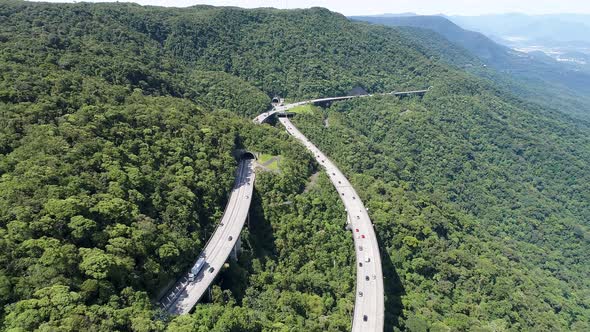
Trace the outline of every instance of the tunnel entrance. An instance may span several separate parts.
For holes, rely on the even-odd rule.
[[[242,152],[241,159],[256,159],[255,155],[253,153],[249,152],[244,152],[243,154]]]
[[[281,100],[280,96],[275,96],[271,99],[271,103],[274,105],[278,105],[282,103],[282,98]]]
[[[368,93],[365,89],[360,86],[356,86],[347,93],[348,96],[356,96],[367,95]]]

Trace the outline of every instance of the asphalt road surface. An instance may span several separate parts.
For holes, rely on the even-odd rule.
[[[274,107],[271,111],[266,112],[259,115],[254,119],[254,122],[259,124],[264,122],[270,117],[277,113],[285,112],[295,107],[303,105],[317,103],[335,101],[346,100],[361,97],[367,97],[372,95],[361,95],[357,96],[349,96],[333,97],[316,99],[303,101],[295,103],[279,106]]]
[[[358,195],[347,179],[333,163],[312,143],[293,125],[287,117],[279,117],[279,121],[283,124],[289,133],[304,144],[312,153],[319,164],[323,166],[337,190],[346,209],[355,244],[357,278],[356,279],[355,307],[353,315],[352,332],[383,331],[384,325],[384,291],[381,261],[378,244],[372,223],[364,206]]]
[[[247,217],[252,197],[255,174],[253,168],[253,160],[245,159],[240,162],[237,172],[236,180],[229,200],[219,225],[202,252],[194,261],[201,257],[205,257],[205,265],[196,276],[195,281],[189,282],[188,277],[188,270],[186,275],[179,279],[172,289],[161,301],[162,306],[171,314],[186,314],[194,307],[209,287],[228,258],[239,237]]]
[[[335,165],[292,124],[287,117],[282,117],[278,120],[286,127],[288,132],[303,143],[326,170],[346,208],[348,219],[354,238],[357,267],[356,297],[352,331],[383,331],[384,321],[384,293],[381,260],[376,236],[371,221],[363,204],[351,184]],[[207,290],[226,261],[239,238],[240,233],[247,217],[253,191],[254,173],[252,160],[241,160],[235,184],[222,219],[215,232],[197,259],[205,257],[205,264],[193,281],[189,281],[188,273],[182,277],[162,300],[161,305],[171,314],[186,314],[193,308]],[[280,113],[301,105],[344,100],[360,97],[367,97],[373,95],[361,95],[323,98],[304,101],[275,107],[270,111],[261,114],[253,120],[257,123],[262,123],[275,114]],[[419,90],[389,94],[398,95],[406,95],[424,93],[429,90]]]

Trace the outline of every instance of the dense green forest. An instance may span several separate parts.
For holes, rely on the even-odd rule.
[[[0,7],[0,329],[10,331],[245,331],[349,331],[354,303],[354,254],[350,234],[344,230],[345,214],[337,195],[324,175],[310,177],[319,170],[305,150],[280,129],[252,124],[251,117],[267,109],[274,93],[295,100],[310,97],[341,95],[356,85],[377,92],[434,86],[423,101],[380,98],[337,104],[332,109],[297,116],[296,123],[350,175],[369,208],[383,247],[388,330],[589,330],[588,222],[588,125],[556,111],[523,101],[490,80],[479,79],[445,61],[463,54],[437,37],[445,56],[426,47],[419,32],[351,22],[343,16],[318,7],[307,10],[240,9],[203,6],[175,9],[122,4],[51,4],[4,1]],[[243,232],[243,253],[223,271],[208,303],[199,304],[192,315],[170,317],[158,310],[155,300],[163,287],[187,270],[221,217],[237,164],[232,151],[245,148],[268,155],[282,155],[279,171],[257,174],[251,226]],[[322,128],[322,116],[329,116],[330,129]]]
[[[590,328],[590,267],[584,257],[590,256],[590,228],[586,221],[590,218],[590,172],[587,166],[590,161],[590,140],[584,131],[573,129],[568,123],[551,119],[511,104],[485,92],[448,94],[433,88],[424,99],[398,100],[391,97],[383,97],[341,102],[324,111],[317,109],[315,113],[297,115],[294,123],[347,171],[369,208],[384,250],[389,256],[405,290],[403,298],[404,326],[413,331],[479,330],[486,331],[511,330],[552,330],[585,331]],[[326,117],[330,127],[324,127]]]
[[[135,330],[286,330],[297,326],[315,330],[349,330],[353,304],[354,270],[352,241],[343,227],[343,211],[336,195],[321,176],[319,184],[302,193],[304,186],[315,167],[300,146],[292,143],[284,132],[253,125],[248,118],[269,108],[269,90],[264,92],[246,80],[256,82],[251,75],[241,79],[212,63],[177,54],[173,37],[165,44],[152,29],[164,29],[165,21],[149,25],[149,13],[159,21],[184,12],[128,5],[51,5],[14,2],[0,5],[0,64],[2,76],[0,83],[0,245],[2,249],[0,275],[2,330]],[[199,305],[194,315],[171,319],[159,312],[153,300],[164,286],[187,269],[212,231],[223,210],[236,165],[231,152],[238,147],[282,156],[280,173],[259,174],[251,230],[244,230],[244,249],[239,261],[223,272],[209,304]],[[185,19],[174,18],[170,29],[213,15],[210,8],[201,8]],[[247,11],[223,10],[221,14],[235,12],[244,16]]]
[[[50,69],[73,71],[92,76],[98,76],[112,83],[136,85],[151,93],[165,93],[189,98],[202,92],[201,85],[193,86],[193,69],[202,72],[221,71],[243,79],[270,95],[277,93],[284,97],[299,98],[342,94],[359,84],[371,91],[389,91],[406,87],[429,86],[431,79],[445,69],[415,50],[412,43],[392,29],[352,23],[343,16],[321,8],[286,11],[268,9],[246,10],[235,8],[197,6],[181,10],[125,4],[116,5],[108,4],[51,5],[28,3],[15,3],[1,6],[3,21],[0,41],[5,49],[10,46],[9,61],[31,63],[30,55]],[[35,93],[35,78],[20,77],[31,86],[28,93]],[[236,85],[231,85],[234,89],[223,94],[239,93]],[[211,81],[220,79],[218,75],[212,75]]]
[[[534,103],[540,104],[570,115],[588,123],[590,119],[590,93],[584,80],[576,77],[581,73],[572,73],[568,68],[563,74],[561,68],[552,63],[540,63],[534,58],[519,59],[519,55],[505,50],[499,55],[496,50],[486,57],[481,55],[479,57],[467,50],[480,46],[479,42],[462,48],[462,35],[446,38],[431,30],[404,26],[398,28],[400,33],[406,38],[415,43],[415,48],[429,57],[444,62],[473,74],[490,82],[504,91],[504,94],[511,94]],[[505,63],[490,66],[486,65],[491,56]],[[482,45],[484,49],[499,47],[490,40],[488,40]]]

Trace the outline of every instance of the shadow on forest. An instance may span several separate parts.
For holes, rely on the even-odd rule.
[[[250,217],[249,224],[244,225],[246,229],[242,233],[242,240],[241,251],[238,255],[238,262],[229,259],[229,269],[223,272],[221,285],[222,289],[230,289],[238,304],[241,304],[247,289],[250,285],[248,278],[252,271],[252,263],[253,259],[258,259],[263,263],[267,260],[272,260],[276,258],[276,252],[275,241],[272,228],[270,224],[265,218],[260,193],[255,189],[253,193],[250,209]]]
[[[403,310],[403,306],[401,298],[405,294],[405,290],[397,273],[382,239],[376,231],[376,236],[378,240],[382,263],[382,269],[384,277],[385,307],[385,322],[384,331],[392,331],[396,328],[400,329],[400,319],[402,318]]]
[[[268,220],[265,219],[265,212],[262,203],[262,198],[260,194],[257,190],[254,190],[250,211],[249,239],[248,240],[251,246],[253,257],[263,260],[276,258],[276,254],[275,239],[272,227]]]

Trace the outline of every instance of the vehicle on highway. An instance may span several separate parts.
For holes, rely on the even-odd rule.
[[[360,292],[358,293],[361,298],[363,296],[363,292],[362,291],[358,291]]]
[[[231,241],[233,240],[233,237],[231,236],[229,236],[228,240]]]
[[[363,315],[363,321],[366,321],[364,322],[368,321],[368,316],[367,315]]]
[[[367,257],[365,260],[365,262],[370,262],[370,260],[371,262],[370,257]]]
[[[214,271],[214,267],[211,267],[207,270],[211,273]]]
[[[360,238],[363,238],[364,240],[365,236],[364,234],[360,236],[362,237]]]
[[[204,257],[200,257],[195,264],[194,264],[189,273],[188,279],[190,283],[191,282],[194,281],[196,276],[200,271],[203,267],[205,263],[205,259]]]
[[[363,247],[361,246],[359,246],[359,251],[362,251],[363,249]]]
[[[359,229],[357,227],[356,232],[359,232]]]
[[[369,281],[370,279],[371,278],[367,275],[365,278],[366,281]]]

